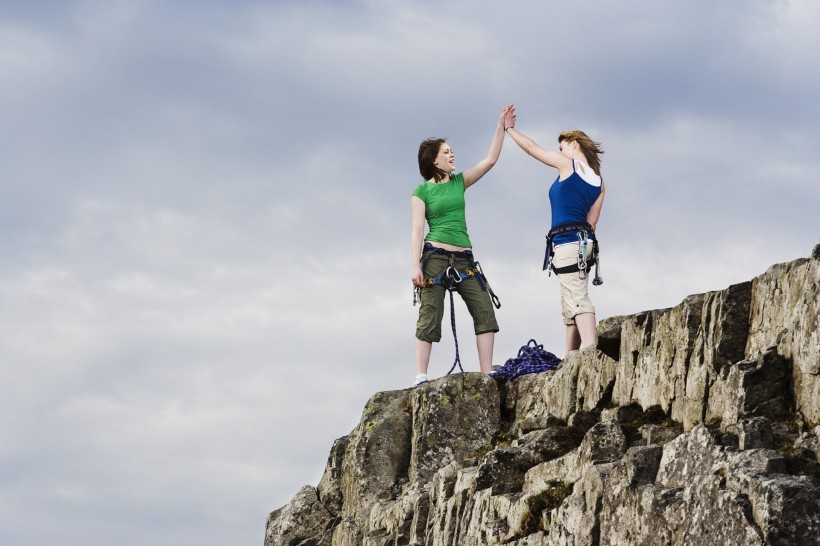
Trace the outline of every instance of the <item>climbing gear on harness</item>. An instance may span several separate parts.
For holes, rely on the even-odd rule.
[[[482,290],[488,293],[492,303],[497,309],[501,306],[500,300],[492,290],[479,263],[473,259],[473,255],[470,250],[460,251],[450,251],[425,243],[423,250],[422,272],[424,271],[432,255],[441,254],[448,257],[448,264],[443,270],[433,277],[425,280],[423,287],[415,286],[414,291],[413,306],[421,302],[421,289],[425,288],[440,285],[449,292],[451,325],[454,338],[456,354],[454,363],[447,375],[453,372],[457,364],[462,373],[464,372],[460,359],[456,330],[453,292],[457,290],[459,285],[462,281],[474,276]],[[455,266],[455,258],[467,259],[468,265],[466,269],[458,270]]]
[[[552,272],[559,274],[578,272],[581,279],[587,278],[590,266],[595,265],[595,276],[593,280],[593,285],[598,286],[604,283],[599,274],[600,260],[600,252],[597,238],[590,224],[582,222],[564,224],[551,229],[546,236],[546,251],[543,268],[551,276]],[[575,232],[579,243],[579,251],[577,263],[562,267],[556,267],[552,264],[554,256],[554,245],[553,240],[556,235]],[[593,255],[588,261],[586,257],[589,240],[593,246]]]
[[[474,260],[472,252],[468,250],[458,252],[445,250],[434,246],[429,243],[425,243],[423,250],[422,272],[433,254],[442,254],[448,256],[449,260],[447,267],[435,276],[424,281],[424,287],[439,285],[450,291],[456,290],[459,283],[470,277],[475,277],[483,291],[487,292],[493,304],[498,310],[501,306],[501,302],[492,289],[481,267],[480,263]],[[454,262],[456,257],[468,260],[468,268],[461,270],[455,269]],[[420,291],[422,287],[416,287],[414,291],[414,305],[420,302]]]
[[[555,355],[545,350],[542,345],[531,339],[528,343],[520,348],[517,357],[508,359],[504,365],[497,370],[490,373],[491,376],[503,378],[509,380],[513,379],[518,376],[530,373],[537,373],[556,369],[562,361]]]
[[[587,261],[586,257],[587,245],[587,231],[582,232],[580,231],[576,233],[579,243],[579,252],[577,262],[580,278],[586,278],[587,274]]]
[[[449,257],[449,263],[446,268],[433,277],[425,280],[424,287],[440,285],[451,291],[456,289],[458,284],[468,277],[475,277],[483,291],[488,293],[493,304],[497,309],[501,307],[501,301],[492,290],[479,262],[474,261],[472,252],[468,250],[459,252],[448,251],[426,243],[423,250],[424,260],[422,264],[422,270],[424,270],[431,256],[435,254],[443,254]],[[456,257],[465,258],[468,262],[468,267],[460,271],[454,267],[454,261]],[[420,294],[420,287],[416,287],[416,295]],[[414,304],[420,300],[414,297]]]

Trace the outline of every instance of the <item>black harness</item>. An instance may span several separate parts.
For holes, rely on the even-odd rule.
[[[586,222],[575,222],[557,226],[549,231],[546,237],[546,250],[543,269],[558,274],[562,274],[578,272],[581,279],[587,278],[591,266],[595,264],[595,276],[593,280],[593,285],[601,285],[603,281],[599,274],[600,252],[597,238],[590,224]],[[556,235],[575,232],[579,243],[579,251],[577,263],[561,267],[556,267],[552,264],[554,256],[554,244],[553,240]],[[593,245],[593,256],[587,260],[586,253],[588,243]]]
[[[432,255],[444,255],[448,257],[449,263],[444,269],[434,276],[425,280],[424,287],[441,285],[450,292],[457,290],[458,285],[465,279],[475,277],[483,291],[488,293],[493,304],[497,309],[501,307],[500,300],[493,291],[481,268],[480,263],[474,260],[472,252],[468,250],[464,251],[450,251],[425,243],[423,250],[422,272],[426,267]],[[455,258],[463,258],[469,263],[466,269],[458,270],[455,266]],[[420,301],[418,298],[421,288],[416,286],[414,304]]]

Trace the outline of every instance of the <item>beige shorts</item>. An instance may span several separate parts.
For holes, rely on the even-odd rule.
[[[563,319],[566,326],[575,324],[575,316],[582,313],[594,313],[595,311],[588,294],[589,272],[582,279],[579,271],[557,275],[561,289],[561,303]],[[567,243],[555,247],[553,262],[554,267],[564,267],[577,263],[579,252],[579,243]],[[593,246],[591,240],[587,245],[587,260],[593,256]]]

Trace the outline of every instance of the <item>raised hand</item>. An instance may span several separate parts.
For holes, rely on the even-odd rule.
[[[504,111],[503,116],[504,130],[515,127],[516,117],[515,113],[515,109],[513,105],[509,105]]]

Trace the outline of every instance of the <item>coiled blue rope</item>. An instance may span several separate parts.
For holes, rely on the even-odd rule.
[[[532,338],[527,344],[521,347],[516,357],[508,359],[504,365],[497,370],[490,373],[491,376],[504,378],[509,380],[524,374],[537,373],[556,369],[562,360],[550,352],[546,350]]]

